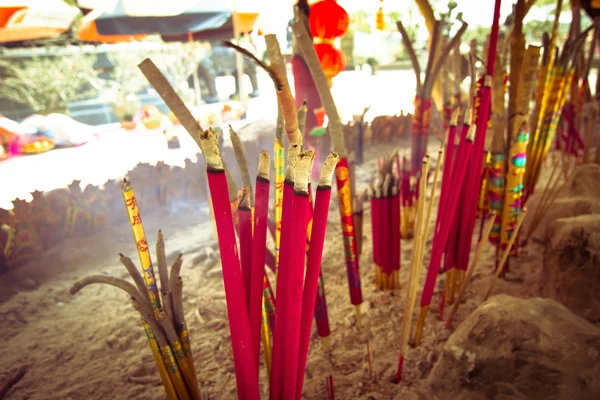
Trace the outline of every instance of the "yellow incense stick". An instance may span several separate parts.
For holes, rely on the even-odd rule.
[[[158,312],[161,306],[156,282],[148,245],[145,234],[139,209],[133,188],[130,182],[125,179],[122,184],[122,192],[130,222],[140,261],[146,286],[151,304],[154,310],[156,318],[158,316]]]
[[[416,216],[415,227],[415,231],[409,276],[408,290],[405,302],[403,321],[403,327],[401,343],[401,349],[400,354],[404,356],[409,339],[413,313],[416,300],[417,289],[420,281],[420,268],[422,264],[419,263],[421,252],[421,247],[424,246],[425,236],[423,233],[425,214],[425,210],[424,206],[425,202],[426,179],[421,179],[420,184],[420,190],[423,195],[419,196],[418,203],[418,212]],[[426,178],[428,170],[428,157],[424,157],[421,175]]]
[[[285,163],[284,148],[281,142],[277,138],[274,142],[274,167],[275,175],[274,179],[275,183],[275,228],[276,226],[275,235],[275,250],[276,264],[278,266],[280,245],[282,212],[283,190],[285,175]]]

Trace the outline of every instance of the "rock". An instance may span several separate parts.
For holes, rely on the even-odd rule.
[[[552,300],[538,298],[525,300],[499,294],[476,309],[455,331],[444,346],[440,357],[423,385],[423,389],[429,392],[427,398],[436,399],[571,399],[590,400],[600,398],[600,364],[598,354],[600,346],[600,329],[574,314],[562,305]]]
[[[551,240],[544,251],[542,278],[542,294],[561,302],[572,311],[581,316],[592,321],[600,321],[600,214],[557,219],[549,233]]]
[[[578,196],[574,197],[569,197],[559,198],[551,205],[536,229],[536,235],[542,238],[547,239],[551,238],[550,232],[553,230],[557,220],[564,218],[574,217],[582,215],[595,214],[600,214],[600,199],[588,196],[585,197]],[[533,217],[533,212],[530,217]]]

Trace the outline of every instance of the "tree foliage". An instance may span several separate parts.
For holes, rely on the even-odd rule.
[[[87,54],[76,54],[67,56],[47,57],[37,57],[25,60],[0,60],[0,70],[3,77],[0,86],[0,96],[19,103],[28,105],[36,112],[47,113],[57,111],[65,111],[69,102],[87,99],[96,96],[104,86],[94,67],[96,56]]]

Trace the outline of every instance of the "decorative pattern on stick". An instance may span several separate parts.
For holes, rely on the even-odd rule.
[[[357,254],[353,219],[352,214],[352,195],[348,178],[348,167],[347,152],[343,132],[343,127],[328,84],[327,78],[320,65],[310,37],[303,21],[292,22],[292,28],[298,44],[302,52],[308,68],[312,76],[323,105],[329,120],[329,130],[331,134],[334,150],[341,156],[336,169],[336,180],[338,191],[338,200],[343,233],[347,272],[351,302],[355,307],[358,326],[361,322],[359,306],[362,302],[362,295],[358,259]]]

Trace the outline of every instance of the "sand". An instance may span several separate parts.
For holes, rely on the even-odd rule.
[[[68,290],[77,279],[97,273],[125,278],[127,272],[118,262],[118,253],[122,252],[136,260],[131,232],[126,223],[87,238],[73,238],[46,252],[42,258],[1,275],[0,290],[0,335],[4,362],[0,370],[0,383],[21,366],[28,368],[25,376],[10,390],[7,399],[163,399],[164,393],[141,324],[126,295],[112,287],[92,286],[71,297]],[[440,291],[436,289],[421,345],[407,351],[402,384],[392,383],[398,358],[403,302],[412,243],[409,239],[402,242],[401,288],[399,292],[382,292],[375,289],[370,232],[370,213],[366,204],[361,274],[364,302],[361,307],[364,327],[358,330],[349,299],[337,205],[332,200],[323,263],[323,269],[331,329],[331,352],[325,354],[315,333],[310,349],[304,395],[308,399],[326,398],[325,375],[333,374],[336,399],[418,399],[451,331],[445,329],[438,313]],[[170,263],[180,250],[185,254],[182,275],[184,285],[184,303],[199,382],[213,399],[235,398],[235,382],[221,270],[217,255],[212,250],[212,229],[206,204],[185,204],[171,211],[166,207],[143,217],[149,242],[154,243],[157,230],[161,228],[165,236],[168,259]],[[494,292],[525,298],[535,297],[541,292],[542,246],[532,241],[511,262],[511,272],[496,284]],[[495,249],[487,246],[454,323],[455,328],[481,303],[494,267]],[[375,167],[374,157],[390,147],[372,148],[365,154],[367,163],[357,169],[357,188],[362,191]],[[265,396],[268,386],[264,367],[261,363],[260,383]],[[367,342],[373,358],[372,374],[367,361]],[[420,288],[426,272],[424,267]],[[407,148],[408,142],[398,144]]]

